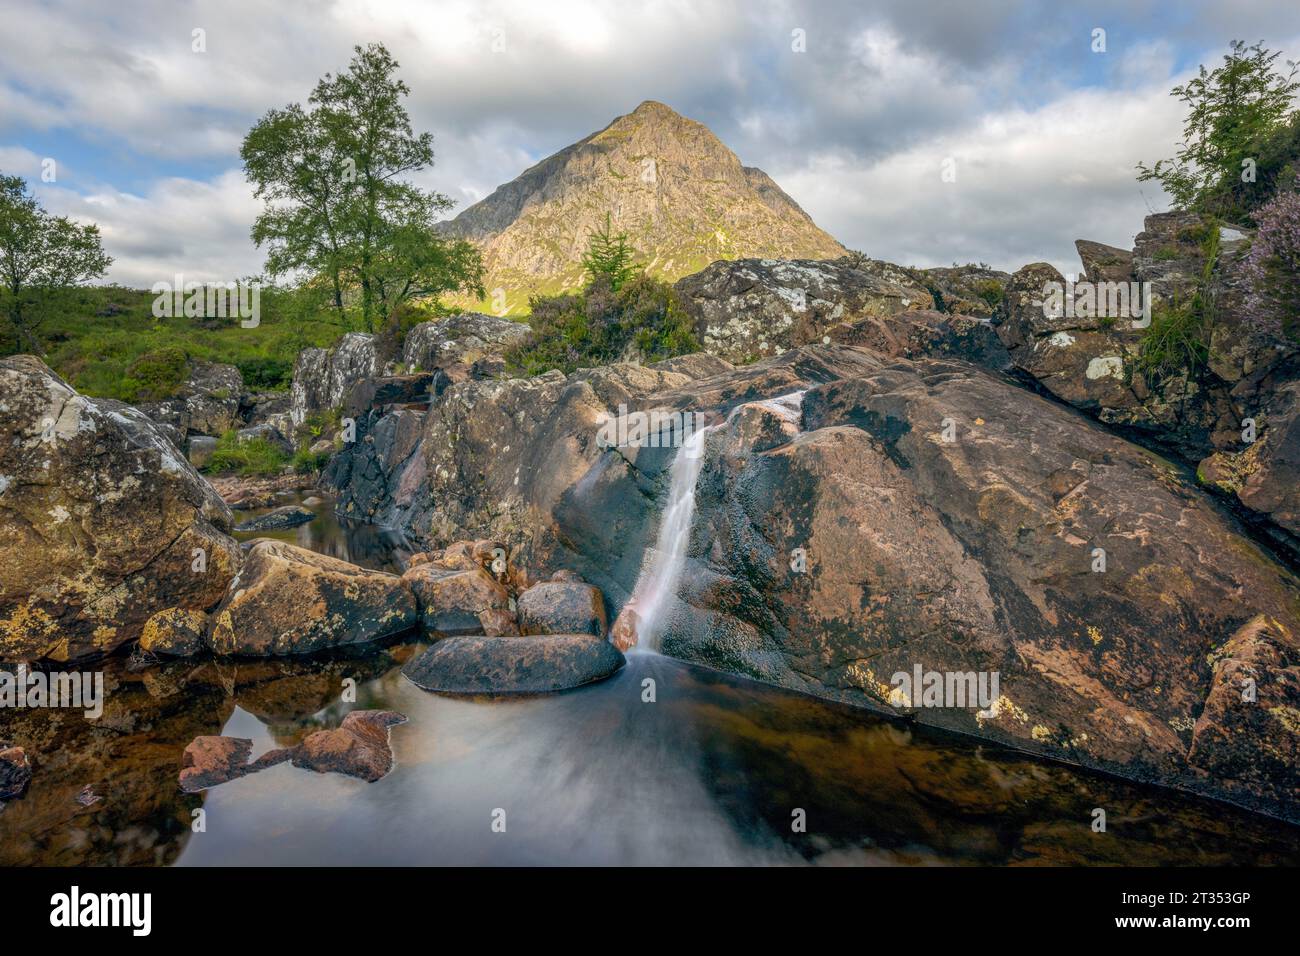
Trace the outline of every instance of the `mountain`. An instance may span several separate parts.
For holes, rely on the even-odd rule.
[[[581,260],[590,234],[610,215],[616,231],[627,232],[640,262],[653,274],[671,280],[696,272],[715,260],[747,258],[820,259],[842,256],[846,250],[822,229],[762,170],[745,166],[706,126],[683,117],[662,103],[647,101],[601,130],[546,158],[440,227],[446,235],[470,239],[481,246],[487,271],[488,300],[483,308],[493,311],[494,290],[503,290],[507,313],[526,312],[528,295],[576,289],[582,282]]]

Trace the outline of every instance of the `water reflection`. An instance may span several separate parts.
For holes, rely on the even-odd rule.
[[[273,538],[374,570],[401,573],[404,559],[409,557],[412,550],[401,533],[361,522],[352,521],[335,515],[333,501],[318,493],[319,503],[306,504],[302,495],[290,495],[277,502],[275,507],[301,503],[317,515],[312,521],[294,528],[276,531],[238,533],[234,536],[242,541],[263,537]],[[242,522],[269,512],[272,508],[236,512],[236,522]]]

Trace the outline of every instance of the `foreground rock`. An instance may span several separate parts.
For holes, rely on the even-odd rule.
[[[519,637],[455,637],[440,641],[407,664],[402,673],[423,690],[455,694],[491,694],[546,693],[569,689],[604,679],[615,673],[626,662],[623,654],[606,641],[587,635],[539,635]]]
[[[603,638],[607,631],[607,617],[601,592],[595,586],[578,581],[555,580],[537,584],[521,593],[517,603],[520,628],[524,634],[587,634]]]
[[[7,742],[0,740],[0,801],[14,799],[23,795],[32,776],[30,763],[23,748],[14,746]]]
[[[223,655],[298,655],[383,639],[412,628],[417,622],[416,600],[408,586],[396,575],[366,570],[330,557],[270,539],[260,539],[251,546],[242,570],[213,616],[214,623],[208,640],[213,651]]]
[[[289,529],[311,521],[317,516],[311,510],[300,505],[286,505],[240,523],[232,530],[242,533]]]
[[[1300,651],[1300,582],[1251,542],[1171,465],[1068,411],[967,366],[931,360],[907,362],[894,359],[865,375],[813,388],[803,398],[802,433],[779,448],[742,453],[735,420],[712,439],[698,487],[699,504],[678,606],[663,642],[665,652],[833,699],[890,707],[934,724],[1131,776],[1207,792],[1295,817],[1300,811],[1293,786],[1300,687],[1290,663]],[[923,672],[1001,675],[997,705],[922,706],[921,694],[903,694],[893,676]],[[1248,661],[1258,688],[1257,703],[1241,700],[1229,661]],[[1243,643],[1241,626],[1261,614],[1268,621]]]
[[[45,658],[63,662],[109,652],[137,638],[147,618],[168,607],[206,609],[219,601],[240,563],[239,545],[228,535],[232,519],[228,507],[150,420],[128,405],[80,396],[36,358],[19,355],[0,360],[0,556],[0,660]]]
[[[222,736],[201,736],[192,741],[185,749],[179,781],[181,790],[187,793],[199,792],[285,762],[320,773],[338,773],[374,782],[386,776],[394,766],[389,733],[391,727],[406,722],[407,718],[394,711],[350,711],[344,718],[339,728],[311,733],[297,746],[272,750],[250,762],[252,740]]]

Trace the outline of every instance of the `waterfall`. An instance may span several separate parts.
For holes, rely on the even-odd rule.
[[[703,464],[705,443],[709,434],[724,425],[712,425],[691,434],[677,454],[671,466],[669,499],[662,515],[655,545],[649,552],[632,595],[615,622],[610,639],[624,650],[658,651],[668,610],[677,597],[677,591],[689,544],[696,503],[695,494],[697,480]],[[758,405],[774,413],[790,425],[791,434],[798,432],[804,390],[747,404]],[[729,424],[744,406],[733,408],[727,419]]]
[[[627,621],[626,615],[633,615],[636,646],[640,650],[658,651],[662,627],[668,606],[676,597],[677,585],[685,562],[695,507],[695,487],[704,459],[704,445],[708,435],[719,426],[715,425],[693,432],[677,453],[671,466],[669,499],[662,516],[655,545],[634,589],[633,596],[619,621]]]

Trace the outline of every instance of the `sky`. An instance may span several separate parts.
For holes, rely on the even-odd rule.
[[[265,257],[248,236],[260,207],[242,173],[238,152],[244,134],[266,111],[305,100],[321,75],[345,69],[354,45],[383,41],[400,64],[414,128],[434,135],[436,164],[414,180],[467,206],[543,158],[653,98],[710,127],[746,164],[762,168],[826,230],[848,247],[888,261],[920,267],[982,261],[1007,272],[1039,260],[1076,273],[1075,238],[1130,247],[1145,215],[1170,205],[1156,184],[1136,181],[1134,165],[1172,155],[1179,141],[1184,109],[1168,92],[1203,64],[1217,65],[1232,39],[1261,40],[1288,59],[1300,59],[1300,4],[1293,0],[1219,2],[948,0],[472,0],[222,0],[216,3],[175,0],[0,0],[0,171],[24,176],[47,209],[101,225],[106,249],[116,260],[105,280],[144,288],[161,281],[225,281],[261,273]]]

